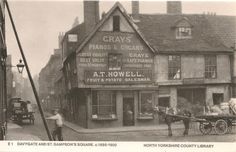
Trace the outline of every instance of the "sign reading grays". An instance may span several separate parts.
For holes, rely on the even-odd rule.
[[[89,71],[85,71],[85,83],[88,84],[128,84],[140,84],[144,83],[144,84],[148,83],[152,83],[152,71],[150,70],[141,70],[123,71],[101,71],[87,70]]]

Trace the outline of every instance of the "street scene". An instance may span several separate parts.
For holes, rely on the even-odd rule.
[[[154,141],[159,141],[191,142],[211,142],[213,137],[215,142],[236,142],[236,129],[234,128],[232,133],[223,135],[217,135],[213,133],[209,135],[202,135],[198,128],[197,124],[192,124],[190,131],[189,136],[182,136],[183,128],[182,124],[177,123],[175,128],[173,132],[173,136],[168,138],[167,133],[166,125],[157,126],[142,128],[116,128],[112,130],[102,129],[97,129],[93,131],[91,130],[86,130],[80,127],[74,127],[73,125],[67,124],[63,127],[63,132],[64,140],[69,141],[150,141]],[[26,122],[24,125],[13,127],[9,129],[10,139],[8,140],[21,140],[25,139],[32,140],[49,140],[40,119],[39,113],[35,115],[36,120],[34,125],[30,125]],[[49,121],[49,127],[53,129],[53,123]],[[26,137],[24,136],[29,135]]]
[[[236,18],[236,2],[230,1],[209,2],[165,1],[70,1],[13,1],[1,0],[0,67],[0,127],[0,140],[65,141],[124,141],[173,142],[236,142]]]

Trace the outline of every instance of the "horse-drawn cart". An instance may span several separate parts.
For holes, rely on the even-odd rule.
[[[227,113],[215,114],[208,114],[197,116],[197,118],[204,120],[202,121],[198,121],[200,122],[199,129],[200,130],[202,134],[207,135],[205,134],[210,134],[214,128],[215,133],[219,135],[221,135],[227,133],[231,133],[232,131],[232,127],[235,126],[236,126],[236,99],[234,98],[232,98],[229,102],[221,104],[226,108],[227,112],[228,111]]]
[[[236,125],[236,115],[201,115],[196,117],[202,119],[202,121],[199,121],[200,125],[199,124],[199,129],[202,134],[206,135],[211,133],[214,128],[215,133],[219,135],[221,135],[227,133],[231,133],[232,129],[232,127]]]
[[[199,124],[199,129],[202,134],[205,135],[209,134],[214,130],[216,134],[221,135],[228,133],[231,133],[232,131],[233,126],[236,126],[236,99],[232,99],[227,103],[228,107],[228,112],[226,113],[211,113],[211,112],[196,116],[192,116],[190,112],[187,113],[185,112],[178,114],[179,113],[176,114],[172,112],[168,112],[169,109],[164,107],[156,107],[153,109],[159,113],[157,114],[163,115],[165,119],[165,122],[168,126],[168,135],[172,137],[171,124],[172,122],[181,121],[183,121],[185,129],[184,134],[185,135],[189,134],[188,133],[189,127],[189,123],[192,122],[198,122]]]
[[[34,120],[35,120],[34,116],[34,112],[32,111],[32,107],[30,102],[28,101],[24,101],[19,98],[18,100],[14,100],[11,104],[12,108],[11,106],[11,118],[12,120],[17,122],[21,124],[23,121],[24,120],[29,120],[30,125],[31,124],[34,124]]]

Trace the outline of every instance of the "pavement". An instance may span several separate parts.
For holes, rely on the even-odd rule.
[[[11,121],[10,120],[7,124],[8,126],[6,138],[6,140],[22,140],[35,141],[39,141],[42,140],[38,137],[34,135],[20,131],[22,130],[22,127],[16,124]]]
[[[64,121],[64,126],[69,128],[73,130],[78,133],[83,134],[87,134],[106,133],[114,133],[131,132],[150,131],[156,131],[167,130],[167,126],[166,124],[162,124],[150,126],[133,126],[109,128],[103,128],[87,129],[80,126],[76,124],[72,123],[68,121]],[[5,138],[8,140],[37,140],[35,141],[41,140],[40,138],[32,134],[24,132],[23,131],[22,127],[10,121],[8,123],[7,137]],[[172,124],[172,128],[173,130],[178,129],[183,129],[184,127],[183,123],[181,122],[177,122]],[[197,127],[197,124],[191,123],[191,124],[190,128]],[[50,113],[46,113],[46,116],[50,116],[51,115]]]
[[[69,128],[79,133],[87,134],[104,133],[111,133],[128,132],[146,131],[154,131],[163,130],[167,130],[167,125],[165,124],[161,124],[154,126],[130,126],[110,128],[104,128],[88,129],[84,128],[70,122],[66,121],[64,121],[64,125]],[[183,123],[182,122],[180,123],[177,122],[172,124],[172,129],[183,129],[184,127]],[[191,124],[194,125],[196,124]]]
[[[163,130],[167,130],[167,125],[165,124],[161,124],[149,126],[124,126],[120,127],[106,128],[98,128],[90,129],[84,128],[78,125],[65,120],[64,121],[64,126],[65,126],[77,132],[77,133],[86,134],[106,133],[111,133],[128,132],[146,131],[154,131]],[[182,120],[181,122],[176,122],[171,124],[172,129],[183,129],[184,127],[183,122],[182,124]],[[190,129],[198,127],[197,124],[198,123],[191,123],[190,125]],[[45,113],[46,116],[50,116],[53,114],[46,112]]]

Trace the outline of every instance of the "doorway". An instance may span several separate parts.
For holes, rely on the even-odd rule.
[[[213,100],[213,104],[216,105],[218,105],[223,102],[224,98],[224,94],[222,93],[213,93],[212,96]]]
[[[170,97],[159,97],[158,100],[158,106],[165,107],[170,107]],[[164,118],[163,117],[159,115],[159,123],[161,124],[165,122]]]
[[[123,126],[134,126],[134,98],[130,97],[124,97],[123,100]]]

